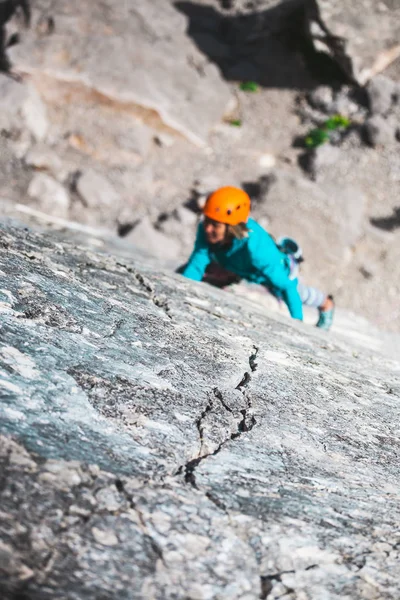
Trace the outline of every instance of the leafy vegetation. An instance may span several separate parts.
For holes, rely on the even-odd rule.
[[[330,139],[329,132],[340,130],[343,130],[349,127],[351,123],[348,118],[338,114],[331,117],[324,122],[320,127],[310,130],[305,139],[305,144],[307,148],[315,148],[325,143],[329,142]]]
[[[242,82],[240,85],[240,90],[243,91],[247,92],[251,92],[253,93],[258,91],[259,90],[259,86],[257,83],[250,81],[246,82]]]

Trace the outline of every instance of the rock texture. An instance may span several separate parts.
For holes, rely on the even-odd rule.
[[[10,50],[11,61],[19,72],[30,74],[37,86],[53,97],[53,101],[61,96],[66,83],[78,102],[82,101],[89,104],[95,100],[126,113],[126,120],[133,116],[144,116],[149,122],[158,120],[198,144],[203,145],[210,128],[224,113],[230,99],[230,92],[219,76],[215,66],[207,62],[185,36],[185,20],[170,2],[138,0],[134,5],[107,0],[99,5],[95,3],[82,3],[77,0],[54,1],[40,0],[35,3],[32,18],[32,29],[24,37],[23,43]],[[51,18],[52,28],[43,33],[41,25]]]
[[[185,207],[197,207],[207,193],[219,185],[241,185],[250,191],[256,216],[276,236],[292,234],[306,250],[305,276],[308,282],[334,294],[340,304],[388,329],[400,331],[400,263],[398,256],[400,229],[397,225],[397,184],[400,179],[400,122],[397,61],[363,88],[351,82],[358,55],[368,58],[363,49],[369,32],[368,15],[373,15],[375,29],[367,50],[373,54],[392,45],[391,37],[397,38],[395,4],[379,2],[370,14],[371,2],[365,2],[357,15],[348,2],[305,2],[321,10],[307,15],[318,27],[319,42],[335,42],[330,59],[304,37],[304,2],[271,0],[143,1],[134,3],[109,0],[101,3],[37,0],[31,3],[31,25],[27,28],[20,17],[7,22],[4,33],[12,71],[0,76],[0,211],[5,200],[46,214],[42,219],[69,219],[87,227],[102,227],[126,236],[138,245],[183,262],[192,249],[195,223],[177,215]],[[351,126],[341,135],[330,134],[333,142],[310,153],[303,145],[308,133],[337,112],[351,119]],[[16,6],[27,7],[27,0],[3,0],[9,18]],[[242,90],[242,82],[256,82],[256,92]]]
[[[91,251],[78,239],[65,242],[59,234],[38,235],[28,229],[2,225],[0,237],[1,317],[0,371],[1,404],[1,598],[92,600],[101,598],[152,599],[330,599],[353,600],[386,598],[395,600],[399,595],[399,462],[396,424],[399,418],[400,364],[379,351],[381,341],[367,330],[363,337],[355,319],[347,330],[354,338],[327,334],[277,315],[246,299],[165,273],[138,254],[130,258]]]
[[[396,0],[385,0],[378,2],[371,0],[362,0],[356,3],[351,0],[317,0],[309,3],[312,7],[309,14],[310,20],[310,32],[317,49],[326,52],[339,62],[344,71],[354,80],[363,85],[369,81],[372,77],[385,69],[400,58],[400,6]]]
[[[38,204],[39,208],[47,214],[60,216],[62,218],[67,216],[70,203],[68,195],[63,186],[50,176],[44,173],[37,173],[33,178],[28,189],[28,195],[32,200]]]
[[[0,126],[1,130],[17,132],[22,130],[25,127],[37,142],[45,139],[49,126],[47,118],[46,109],[36,89],[32,86],[26,86],[0,73]]]

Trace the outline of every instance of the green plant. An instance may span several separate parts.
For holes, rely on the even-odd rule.
[[[308,134],[305,139],[305,145],[309,148],[315,148],[329,141],[329,136],[325,130],[318,128],[311,130]]]
[[[241,127],[242,125],[242,121],[240,119],[237,119],[229,121],[229,124],[232,126]]]
[[[240,87],[240,90],[247,92],[257,92],[259,89],[259,87],[257,83],[255,82],[249,81],[247,82],[242,82],[239,87]]]
[[[306,136],[304,141],[307,148],[315,148],[325,143],[329,142],[329,132],[334,131],[340,129],[345,129],[350,126],[351,122],[348,118],[338,114],[331,117],[324,122],[320,127],[310,130]]]
[[[339,128],[345,128],[349,127],[350,123],[350,121],[348,118],[341,115],[334,115],[334,116],[328,119],[324,124],[324,128],[328,130],[335,130]]]

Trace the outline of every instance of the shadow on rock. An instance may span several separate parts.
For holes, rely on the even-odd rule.
[[[7,23],[17,12],[21,12],[26,26],[29,26],[31,17],[30,4],[29,0],[4,0],[0,2],[0,71],[7,72],[11,66],[6,53],[8,47],[14,45],[19,42],[18,34],[14,34],[8,39],[6,29],[5,27]]]
[[[270,174],[261,176],[257,181],[249,182],[242,182],[242,187],[247,193],[251,198],[252,204],[262,203],[265,199],[269,192],[271,187],[276,181],[276,175],[272,173]]]
[[[305,3],[301,1],[293,3],[293,8],[289,11],[285,3],[264,11],[238,15],[224,15],[212,7],[189,1],[177,1],[174,7],[188,17],[188,33],[202,53],[218,66],[224,78],[229,81],[252,81],[263,87],[309,90],[326,81],[331,85],[339,85],[345,81],[346,77],[337,64],[329,57],[323,53],[316,52],[311,41],[307,35]]]
[[[400,206],[394,209],[392,216],[381,218],[371,218],[370,221],[371,224],[376,227],[388,231],[393,231],[400,227]]]

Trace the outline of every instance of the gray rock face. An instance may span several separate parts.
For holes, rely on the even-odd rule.
[[[380,75],[371,80],[367,86],[367,90],[371,113],[381,115],[387,115],[390,111],[392,107],[398,100],[400,93],[400,84],[398,84],[391,79],[382,75]]]
[[[68,211],[70,204],[70,199],[68,193],[62,185],[50,176],[44,173],[36,173],[28,186],[28,196],[33,199],[37,207],[45,213],[52,215],[60,216],[64,218],[68,215]]]
[[[334,165],[339,160],[341,149],[328,143],[315,149],[310,153],[309,162],[309,167],[310,173],[314,179],[317,179],[319,174],[326,169],[328,169]]]
[[[0,73],[0,129],[10,133],[19,132],[25,127],[38,142],[45,138],[48,131],[49,125],[47,118],[46,109],[37,92],[33,86],[22,84]]]
[[[46,88],[53,101],[60,99],[63,83],[69,83],[68,103],[73,103],[74,97],[90,104],[94,99],[129,115],[135,115],[150,123],[160,121],[197,144],[203,145],[210,129],[222,117],[230,98],[229,88],[220,78],[216,67],[207,61],[185,34],[185,19],[170,2],[139,0],[132,6],[126,2],[107,0],[101,4],[64,0],[40,0],[34,3],[31,30],[24,35],[23,42],[9,51],[15,70],[30,74],[39,90]],[[43,34],[40,24],[50,17],[54,23],[54,33]],[[145,143],[142,131],[136,146],[141,152]]]
[[[364,228],[366,201],[366,195],[357,186],[344,186],[340,180],[320,185],[324,175],[330,171],[335,172],[333,168],[340,157],[341,150],[326,145],[326,151],[323,146],[311,157],[310,164],[312,170],[316,164],[314,175],[318,182],[312,182],[299,177],[293,177],[284,172],[277,172],[268,194],[266,212],[273,226],[273,231],[296,237],[296,223],[300,214],[303,224],[301,238],[305,256],[312,256],[314,269],[324,270],[330,264],[337,270],[337,266],[343,259],[344,249],[354,244],[362,234]],[[319,244],[322,226],[324,230],[324,243],[320,245],[317,257],[315,250]]]
[[[400,7],[397,1],[387,0],[378,3],[373,0],[361,0],[355,3],[351,0],[317,0],[307,4],[310,8],[309,15],[310,32],[317,50],[326,52],[339,62],[345,72],[353,79],[363,85],[375,75],[379,73],[400,57]]]
[[[118,210],[120,207],[121,199],[116,191],[106,177],[93,171],[87,171],[78,178],[76,186],[77,192],[86,206],[93,209],[103,210],[107,209],[112,210]]]
[[[151,255],[161,259],[174,259],[178,257],[180,253],[180,244],[176,239],[169,237],[162,232],[155,229],[149,218],[145,217],[135,224],[134,228],[126,237],[127,241],[128,241],[138,248],[147,252]]]
[[[24,157],[25,162],[28,166],[41,171],[48,171],[56,175],[62,172],[62,164],[54,150],[43,144],[38,144],[31,148]]]
[[[380,146],[384,146],[392,144],[395,140],[397,125],[396,123],[386,119],[380,115],[376,115],[366,120],[365,125],[365,132],[367,139],[371,146],[375,147]]]
[[[1,494],[0,594],[7,600],[23,595],[32,599],[200,599],[317,598],[354,600],[399,597],[399,468],[396,425],[399,419],[400,363],[370,348],[381,341],[354,330],[355,337],[328,336],[310,327],[273,314],[246,299],[157,270],[139,255],[129,259],[85,249],[80,241],[64,242],[58,235],[38,235],[23,229],[2,226],[0,250],[1,296],[0,386],[2,391],[0,430]]]

